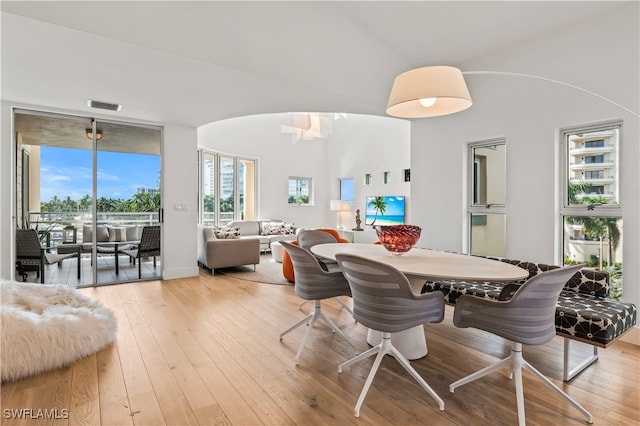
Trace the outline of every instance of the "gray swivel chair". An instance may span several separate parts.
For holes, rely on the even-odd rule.
[[[491,300],[463,294],[455,303],[454,325],[461,328],[472,327],[492,333],[511,341],[511,353],[508,357],[451,384],[449,390],[453,393],[456,388],[507,366],[509,379],[515,374],[515,383],[519,425],[525,425],[525,414],[522,378],[522,369],[527,370],[586,416],[588,423],[592,423],[592,415],[532,366],[522,357],[522,345],[541,345],[551,340],[556,335],[555,320],[557,299],[566,282],[577,272],[585,266],[579,265],[546,271],[537,275],[525,282],[508,301]]]
[[[336,258],[351,288],[354,310],[353,316],[359,322],[369,328],[382,332],[382,340],[380,344],[339,365],[338,372],[342,372],[343,368],[377,353],[377,355],[355,407],[355,416],[359,418],[359,412],[367,393],[384,356],[388,354],[395,358],[428,393],[438,402],[440,410],[444,410],[444,402],[410,364],[407,358],[391,343],[391,333],[399,332],[426,323],[442,322],[444,315],[444,298],[442,293],[438,292],[419,294],[414,293],[406,276],[394,267],[354,255],[337,254]]]
[[[328,272],[322,269],[318,261],[312,253],[303,248],[285,241],[280,242],[287,251],[291,258],[295,274],[294,288],[297,295],[303,299],[315,301],[314,309],[305,317],[280,334],[281,341],[286,334],[304,324],[309,323],[295,358],[296,366],[315,323],[319,319],[324,320],[334,331],[342,336],[346,341],[351,342],[344,334],[321,310],[321,300],[341,296],[351,296],[349,285],[340,271]]]
[[[45,264],[58,264],[60,267],[62,260],[73,257],[77,257],[77,279],[81,278],[81,257],[80,249],[74,252],[65,254],[58,254],[47,252],[47,248],[42,248],[36,229],[16,229],[16,266],[20,275],[22,275],[23,281],[26,281],[27,275],[25,270],[29,267],[35,267],[41,283],[45,283]]]
[[[297,241],[299,246],[309,250],[314,246],[320,244],[333,243],[337,243],[336,237],[326,232],[319,230],[300,230],[297,235]],[[327,271],[338,271],[339,269],[337,262],[330,259],[320,258],[316,255],[321,267]],[[353,313],[351,308],[339,297],[335,299],[351,314]],[[307,302],[305,301],[300,305],[300,309]]]
[[[128,255],[135,265],[137,258],[138,264],[138,270],[139,280],[141,277],[141,259],[147,257],[153,257],[153,266],[156,267],[156,257],[160,255],[161,243],[161,231],[159,225],[155,225],[151,226],[144,226],[139,244],[137,249],[121,249],[118,251]]]

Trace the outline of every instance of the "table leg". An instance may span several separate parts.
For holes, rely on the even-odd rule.
[[[118,275],[119,273],[119,259],[118,244],[116,243],[114,247],[115,251],[115,274]]]

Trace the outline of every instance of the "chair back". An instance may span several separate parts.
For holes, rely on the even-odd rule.
[[[540,273],[526,281],[514,294],[509,301],[497,301],[481,299],[474,296],[463,295],[457,300],[454,315],[454,324],[459,327],[472,327],[488,331],[511,341],[529,345],[538,345],[543,344],[552,339],[556,333],[555,320],[558,296],[569,279],[586,265],[582,264],[550,270]]]
[[[327,272],[322,269],[319,262],[311,252],[304,248],[285,241],[279,241],[287,252],[291,259],[293,265],[295,278],[294,285],[295,291],[298,296],[306,300],[319,300],[344,295],[351,296],[351,292],[348,284],[341,271]]]
[[[36,229],[16,229],[16,258],[30,259],[42,258],[42,252],[40,243]]]
[[[160,255],[161,239],[161,233],[159,225],[154,225],[152,226],[145,226],[142,231],[142,234],[138,250],[138,257],[155,256]]]
[[[442,293],[436,292],[419,295],[414,293],[408,280],[404,274],[394,267],[359,256],[347,254],[337,254],[336,259],[351,288],[353,301],[353,316],[357,321],[370,328],[383,332],[396,332],[405,330],[415,326],[430,322],[441,322],[444,316],[444,298]]]
[[[319,244],[332,243],[336,243],[337,239],[329,233],[323,231],[317,230],[300,230],[297,236],[298,245],[306,249],[309,249],[314,246]]]

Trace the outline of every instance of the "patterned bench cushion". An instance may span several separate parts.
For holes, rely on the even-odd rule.
[[[557,334],[564,335],[604,347],[611,343],[625,331],[635,325],[637,320],[637,310],[635,305],[631,303],[620,302],[610,299],[576,293],[572,291],[563,290],[558,300],[555,323]]]
[[[571,338],[599,346],[605,347],[627,330],[637,323],[637,310],[634,304],[616,301],[605,298],[609,291],[609,273],[584,268],[574,275],[567,283],[558,300],[556,311],[556,333]],[[454,304],[459,297],[464,294],[495,300],[509,300],[513,294],[525,280],[514,283],[447,281],[425,281],[421,293],[440,291],[444,294],[445,303]],[[501,258],[490,258],[518,266],[529,271],[529,278],[541,272],[557,268],[560,266],[533,263]]]
[[[504,287],[505,283],[485,282],[448,281],[426,281],[422,289],[421,294],[440,290],[444,295],[445,303],[454,304],[459,297],[464,294],[469,294],[478,297],[497,300]]]

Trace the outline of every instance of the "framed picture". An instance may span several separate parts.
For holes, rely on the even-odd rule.
[[[404,169],[404,180],[405,182],[409,182],[410,180],[410,169]]]

